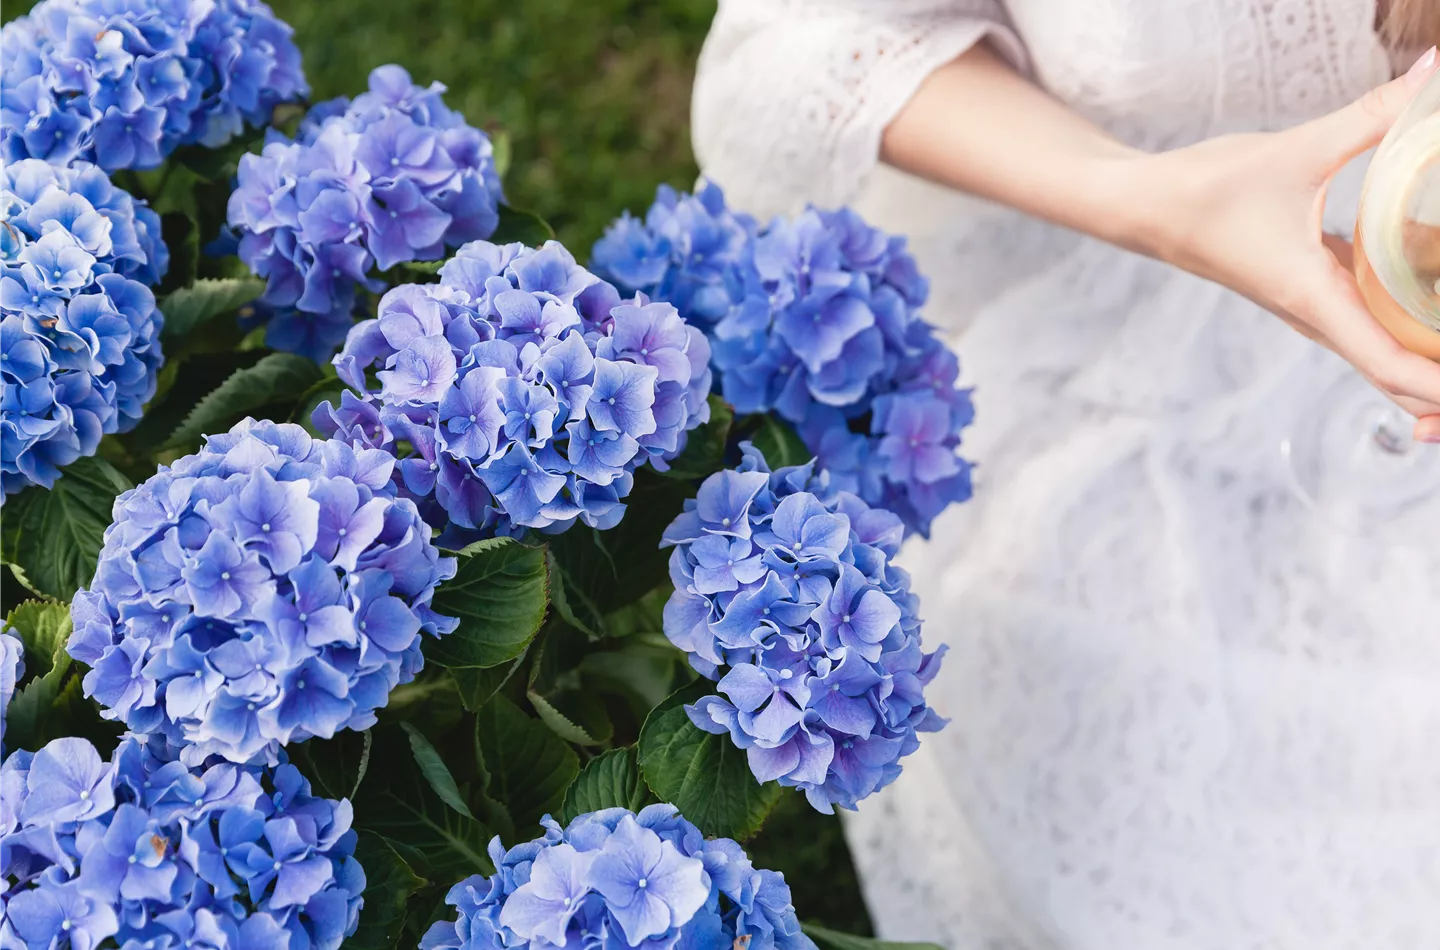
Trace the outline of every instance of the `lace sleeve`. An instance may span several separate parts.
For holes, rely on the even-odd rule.
[[[735,205],[762,216],[795,210],[807,202],[833,206],[850,200],[878,160],[881,132],[929,74],[986,37],[1019,68],[1025,68],[1024,48],[1007,22],[1001,0],[723,0],[699,61],[692,108],[693,145],[705,174],[726,188]]]

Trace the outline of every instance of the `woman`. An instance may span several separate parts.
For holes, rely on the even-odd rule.
[[[1434,620],[1439,559],[1347,536],[1324,525],[1293,495],[1278,447],[1344,367],[1336,352],[1417,417],[1416,438],[1439,441],[1440,366],[1403,351],[1362,308],[1343,241],[1319,235],[1327,181],[1378,140],[1437,66],[1433,49],[1393,82],[1440,33],[1439,2],[1430,0],[1230,0],[733,0],[722,4],[700,63],[693,114],[699,161],[739,207],[760,214],[851,202],[876,225],[906,234],[933,284],[927,317],[946,328],[976,387],[979,418],[965,445],[984,477],[976,498],[938,520],[931,540],[906,551],[934,638],[953,647],[934,690],[951,723],[907,763],[905,776],[846,823],[878,929],[889,938],[933,939],[955,950],[1419,950],[1440,946],[1440,641]],[[1329,230],[1343,235],[1353,222],[1355,183],[1334,182]]]

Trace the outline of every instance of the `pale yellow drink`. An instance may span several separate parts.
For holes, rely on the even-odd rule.
[[[1405,348],[1440,362],[1440,331],[1421,319],[1392,295],[1376,273],[1367,253],[1361,229],[1357,227],[1355,238],[1355,271],[1360,290],[1369,308],[1379,321]],[[1413,235],[1407,243],[1415,247],[1414,264],[1417,274],[1431,282],[1432,293],[1428,296],[1431,311],[1440,313],[1440,293],[1433,292],[1436,281],[1440,281],[1440,228],[1410,222],[1404,229]]]
[[[1355,271],[1360,290],[1373,314],[1402,345],[1419,354],[1440,361],[1440,111],[1417,118],[1408,116],[1381,148],[1368,175],[1355,234]]]

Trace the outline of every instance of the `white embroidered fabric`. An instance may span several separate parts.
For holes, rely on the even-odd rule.
[[[880,132],[927,74],[984,36],[1056,96],[1138,146],[1163,149],[1229,131],[1277,129],[1340,107],[1390,76],[1393,67],[1375,32],[1375,0],[725,0],[701,59],[693,112],[697,156],[735,204],[760,215],[850,201],[876,225],[906,234],[933,284],[927,317],[945,328],[976,391],[978,417],[963,450],[980,464],[977,496],[938,521],[932,541],[905,549],[927,620],[926,641],[952,647],[931,695],[951,726],[925,739],[897,783],[847,816],[847,832],[879,932],[891,939],[932,939],[953,950],[1425,950],[1440,946],[1440,633],[1435,622],[1440,559],[1358,541],[1321,524],[1292,493],[1278,445],[1344,366],[1238,296],[1160,265],[877,166]],[[1358,169],[1331,193],[1334,228],[1353,220]]]

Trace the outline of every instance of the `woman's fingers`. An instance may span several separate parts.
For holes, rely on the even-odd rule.
[[[1376,88],[1349,106],[1298,127],[1295,132],[1310,143],[1309,155],[1318,163],[1317,170],[1322,180],[1326,180],[1356,156],[1378,144],[1427,80],[1440,69],[1440,61],[1433,47],[1412,66],[1406,75]]]
[[[1314,330],[1329,341],[1335,349],[1378,387],[1393,397],[1400,397],[1440,407],[1440,364],[1405,349],[1369,312],[1352,277],[1331,260],[1322,274],[1317,275],[1314,285],[1318,292],[1312,299],[1309,313],[1296,314],[1311,324]]]
[[[1354,248],[1352,243],[1344,237],[1327,233],[1322,235],[1322,242],[1342,268],[1349,273],[1354,273]]]
[[[1419,420],[1430,417],[1440,416],[1440,405],[1423,401],[1411,399],[1404,397],[1391,397],[1393,401],[1404,410]]]
[[[1352,332],[1348,329],[1333,333],[1331,337],[1338,351],[1378,387],[1394,398],[1405,398],[1440,408],[1440,365],[1401,347],[1386,331],[1372,320],[1373,334],[1367,331]],[[1376,340],[1373,336],[1383,336],[1385,340]]]
[[[1422,416],[1416,422],[1414,428],[1414,438],[1419,441],[1430,443],[1440,443],[1440,414]]]

